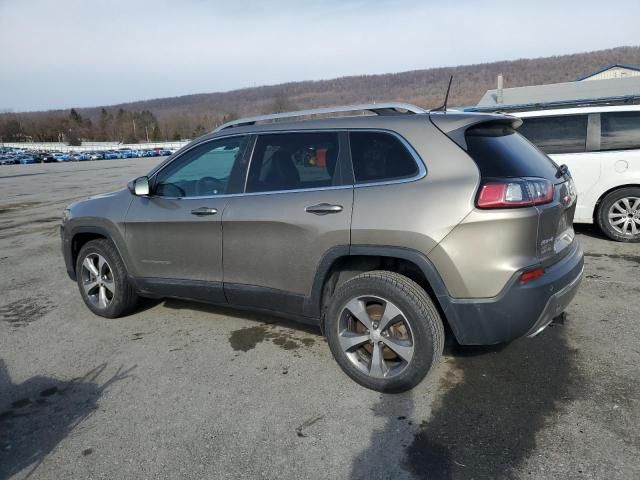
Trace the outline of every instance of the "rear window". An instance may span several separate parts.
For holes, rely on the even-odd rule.
[[[601,139],[600,150],[613,150],[636,149],[640,149],[640,112],[614,112],[610,113],[601,113]]]
[[[504,126],[481,126],[468,129],[466,135],[467,151],[477,164],[483,178],[492,177],[538,177],[556,181],[557,166],[548,157],[512,128]]]
[[[416,175],[418,171],[418,167],[412,155],[397,137],[388,133],[378,132],[350,132],[350,143],[351,155],[356,183],[363,183],[406,178]]]
[[[565,115],[553,117],[536,117],[523,119],[523,124],[517,131],[528,139],[544,152],[548,154],[565,153],[577,153],[586,151],[587,127],[588,119],[587,115]]]

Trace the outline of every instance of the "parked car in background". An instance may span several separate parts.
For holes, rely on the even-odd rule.
[[[0,155],[0,165],[11,165],[16,164],[16,160],[15,157],[7,155]]]
[[[168,149],[160,149],[158,152],[159,156],[168,156],[173,154],[173,151],[172,151]]]
[[[88,154],[84,152],[80,152],[78,151],[76,152],[71,152],[69,155],[69,160],[72,161],[80,161],[89,160],[90,158]]]
[[[69,154],[60,152],[53,152],[53,156],[57,162],[64,162],[69,160]]]
[[[56,161],[56,160],[52,153],[48,152],[37,152],[34,157],[38,162],[43,163],[52,163]]]
[[[92,152],[88,152],[91,160],[102,160],[105,158],[104,153],[105,152],[94,151]]]
[[[34,164],[37,162],[36,161],[31,154],[22,154],[24,155],[19,155],[16,159],[17,163],[26,165],[27,164]]]
[[[109,150],[104,152],[103,151],[104,158],[105,160],[114,159],[118,159],[122,158],[121,153]]]
[[[576,184],[578,199],[574,223],[595,223],[611,239],[623,242],[640,242],[640,105],[626,106],[600,106],[519,112],[513,113],[524,120],[519,132],[546,153],[558,164],[566,164]]]
[[[122,148],[117,150],[120,155],[120,158],[133,158],[134,156],[134,154],[132,150],[126,148]]]
[[[458,113],[430,113],[412,105],[378,103],[235,120],[196,141],[120,191],[74,203],[64,211],[60,234],[67,271],[88,308],[97,315],[112,318],[132,313],[139,297],[177,297],[280,314],[320,327],[336,360],[348,376],[370,389],[397,393],[414,387],[438,361],[443,351],[445,323],[461,345],[488,345],[536,335],[567,307],[576,293],[583,273],[583,253],[572,227],[576,198],[571,177],[518,133],[519,118],[501,115]],[[274,123],[278,119],[365,111],[375,114]]]

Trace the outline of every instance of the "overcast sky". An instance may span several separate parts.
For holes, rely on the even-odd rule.
[[[216,91],[299,80],[331,78],[344,75],[389,72],[579,52],[640,43],[640,0],[577,1],[539,0],[499,2],[463,0],[450,1],[368,0],[247,0],[210,1],[193,0],[0,0],[0,111],[10,109],[14,111],[103,105],[135,100]]]

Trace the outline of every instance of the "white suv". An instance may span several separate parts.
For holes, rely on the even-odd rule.
[[[566,164],[577,185],[578,201],[574,222],[579,223],[596,223],[607,236],[616,241],[631,242],[640,242],[640,105],[624,106],[600,106],[519,112],[514,114],[523,119],[523,125],[517,130],[551,157],[558,164]]]

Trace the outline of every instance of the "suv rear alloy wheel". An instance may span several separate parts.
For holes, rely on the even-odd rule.
[[[112,243],[105,239],[89,241],[82,247],[78,255],[76,265],[76,272],[77,282],[82,298],[89,309],[96,314],[108,318],[115,318],[129,313],[137,306],[138,297],[128,278],[124,265],[117,251]]]
[[[438,360],[443,350],[444,336],[442,322],[436,308],[424,290],[413,281],[399,274],[385,271],[373,271],[356,276],[339,287],[333,297],[327,313],[325,330],[332,353],[343,370],[352,378],[366,387],[385,392],[399,392],[407,390],[418,384]]]
[[[626,242],[640,242],[640,188],[634,187],[629,187],[616,190],[610,193],[603,199],[598,211],[597,221],[603,232],[610,238],[617,241]]]

